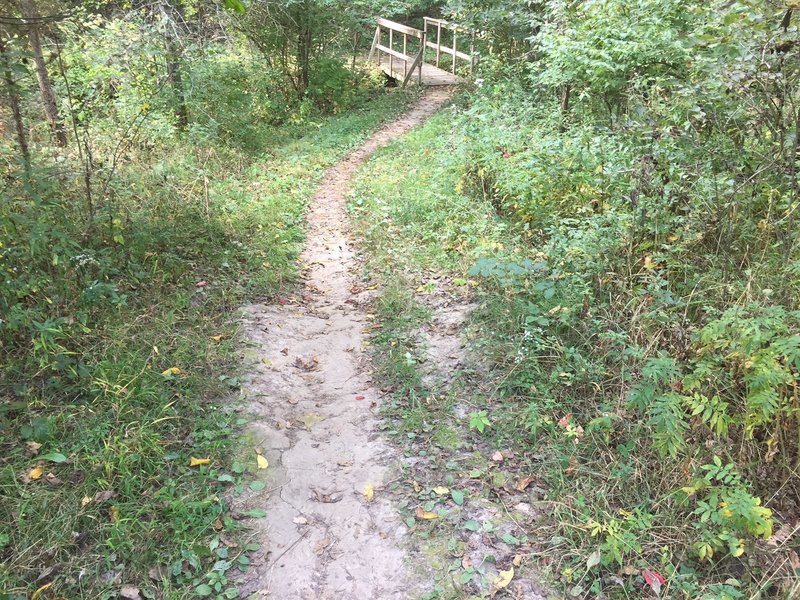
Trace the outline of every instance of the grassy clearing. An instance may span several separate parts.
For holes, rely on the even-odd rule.
[[[51,583],[48,593],[71,598],[115,597],[123,585],[138,587],[143,597],[177,598],[198,595],[235,594],[228,579],[232,568],[246,568],[248,546],[227,546],[225,542],[243,531],[242,515],[230,514],[223,495],[256,468],[255,454],[243,452],[235,434],[241,422],[230,412],[237,399],[240,361],[233,310],[248,298],[274,296],[294,280],[304,206],[325,168],[362,141],[371,130],[405,106],[405,95],[376,93],[370,101],[341,115],[277,128],[264,126],[257,152],[185,143],[155,156],[144,150],[122,165],[114,182],[115,193],[126,200],[94,208],[102,214],[94,227],[81,234],[84,203],[78,182],[56,180],[60,200],[54,203],[44,173],[32,189],[13,188],[11,209],[1,225],[16,233],[2,248],[0,267],[5,277],[16,276],[17,288],[7,291],[2,345],[3,379],[0,389],[0,590],[10,598],[22,598]],[[65,210],[75,217],[64,221]]]
[[[388,285],[391,307],[376,350],[377,363],[397,390],[389,414],[400,419],[397,432],[413,440],[408,452],[428,452],[469,499],[507,500],[523,477],[536,477],[525,491],[534,506],[539,502],[549,518],[527,522],[527,559],[549,570],[570,597],[636,597],[659,586],[662,597],[724,599],[771,596],[789,598],[796,594],[796,548],[783,542],[796,512],[792,491],[796,482],[791,420],[759,429],[734,408],[744,390],[771,389],[791,406],[792,332],[796,330],[791,304],[771,295],[780,276],[784,287],[796,286],[791,261],[779,269],[780,243],[759,245],[762,260],[750,270],[730,267],[738,252],[748,260],[754,250],[744,240],[688,263],[693,247],[708,234],[699,214],[669,220],[663,212],[651,231],[631,215],[627,197],[615,204],[614,193],[620,178],[608,175],[608,182],[574,183],[582,178],[605,177],[599,165],[615,150],[614,139],[597,136],[595,154],[578,153],[588,133],[561,134],[556,123],[499,94],[436,116],[425,126],[379,154],[360,174],[351,208],[372,259],[366,270]],[[491,369],[455,381],[449,390],[428,390],[402,357],[423,354],[414,336],[420,319],[407,317],[431,278],[448,274],[473,286],[480,304],[467,331],[475,352]],[[491,590],[491,577],[475,578],[464,565],[445,565],[434,597],[486,596]],[[456,520],[421,534],[463,539],[463,525]],[[753,217],[742,213],[723,235],[748,234]],[[569,211],[575,195],[601,198],[603,205]],[[485,459],[495,450],[515,456],[498,467]],[[427,402],[432,393],[436,398],[458,397],[456,402]],[[759,364],[758,382],[746,372]]]

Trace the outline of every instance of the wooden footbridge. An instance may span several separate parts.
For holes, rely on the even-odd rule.
[[[474,35],[455,24],[439,19],[424,17],[424,29],[414,28],[382,18],[378,18],[368,63],[375,58],[377,63],[386,74],[402,83],[403,88],[412,80],[419,85],[452,85],[462,81],[457,72],[466,67],[471,74],[477,60],[474,48]],[[469,53],[458,49],[468,43]]]

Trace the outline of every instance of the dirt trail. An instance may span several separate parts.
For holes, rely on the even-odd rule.
[[[304,290],[281,306],[253,305],[246,308],[243,334],[255,344],[258,363],[247,387],[251,412],[257,416],[250,432],[270,463],[264,492],[250,492],[237,502],[237,509],[260,508],[267,511],[267,518],[252,520],[256,539],[266,547],[240,586],[243,597],[315,600],[342,599],[378,600],[408,598],[413,595],[403,545],[406,529],[393,506],[386,487],[399,457],[378,435],[380,392],[371,386],[363,354],[364,329],[370,325],[364,308],[358,303],[353,272],[358,264],[349,240],[345,196],[355,171],[373,152],[429,117],[449,98],[450,90],[438,88],[427,91],[407,113],[383,128],[327,172],[307,214],[307,246],[300,259],[306,265]],[[372,485],[375,499],[369,501],[363,491]]]

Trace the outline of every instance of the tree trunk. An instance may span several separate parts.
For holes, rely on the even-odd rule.
[[[30,44],[34,60],[35,68],[45,114],[49,124],[55,144],[61,147],[67,147],[67,135],[59,114],[57,103],[42,51],[39,29],[37,22],[38,13],[33,0],[26,0],[21,3],[23,10],[23,15],[32,21],[27,25]]]
[[[164,20],[165,32],[164,30],[165,41],[167,77],[176,100],[175,112],[179,129],[186,130],[189,122],[187,105],[185,99],[182,75],[177,49],[173,33],[170,29],[172,21],[167,10],[166,0],[162,0],[159,4],[159,9]]]
[[[0,37],[0,63],[6,88],[8,103],[12,113],[16,131],[17,141],[26,175],[29,179],[31,169],[30,154],[20,106],[20,98],[19,91],[14,80],[7,54],[6,46],[4,40]]]

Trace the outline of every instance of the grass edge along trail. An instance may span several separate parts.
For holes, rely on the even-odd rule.
[[[497,181],[521,186],[521,172],[506,179],[503,169],[514,151],[493,143],[509,131],[538,132],[543,148],[559,150],[557,125],[527,120],[532,116],[497,109],[497,104],[479,97],[474,108],[463,98],[411,134],[379,152],[359,173],[350,206],[368,260],[363,273],[383,286],[375,308],[382,327],[374,339],[376,371],[394,391],[387,411],[401,440],[406,435],[423,447],[458,460],[458,447],[514,448],[548,492],[543,503],[531,499],[548,517],[527,533],[536,546],[530,557],[552,576],[565,597],[631,598],[659,592],[661,597],[718,600],[763,597],[791,598],[797,593],[796,552],[784,542],[792,527],[791,501],[779,501],[780,483],[751,479],[754,465],[740,464],[726,436],[693,408],[672,408],[680,418],[676,452],[665,446],[666,433],[657,413],[637,405],[650,388],[668,381],[680,392],[678,370],[690,371],[698,359],[687,357],[682,364],[636,344],[661,315],[656,309],[644,316],[605,302],[584,283],[583,263],[608,259],[612,246],[628,247],[623,236],[603,240],[602,219],[591,210],[560,223],[547,206],[528,207],[547,228],[548,235],[539,235],[514,214],[514,190],[500,201],[493,192]],[[456,382],[452,391],[474,408],[467,416],[448,411],[455,403],[430,402],[415,366],[422,351],[415,334],[428,317],[421,301],[429,282],[443,275],[474,289],[479,303],[466,332],[479,363],[491,365],[490,392]],[[705,301],[721,306],[707,313],[718,333],[708,332],[708,321],[690,325],[691,353],[715,355],[714,337],[747,330],[759,316],[782,308],[752,309],[723,304],[710,288]],[[471,584],[468,571],[454,564],[440,575],[454,583],[431,593],[430,598],[484,597],[490,590]],[[630,272],[625,301],[644,307],[636,297],[663,269],[648,259]],[[440,428],[461,434],[460,444],[437,443]],[[787,331],[783,322],[765,317],[756,328]],[[482,493],[496,498],[503,491],[488,484]],[[731,311],[736,311],[746,321],[732,323]],[[469,485],[468,472],[456,484]]]
[[[0,481],[0,598],[23,599],[43,588],[41,597],[104,598],[137,589],[143,598],[238,597],[231,575],[248,567],[248,552],[257,546],[245,544],[247,515],[231,515],[223,497],[243,485],[257,469],[257,456],[236,433],[246,421],[235,414],[243,344],[237,337],[235,309],[248,299],[277,296],[295,277],[304,208],[324,170],[407,104],[410,94],[377,92],[372,99],[339,115],[285,128],[270,128],[267,154],[215,153],[187,145],[161,157],[156,173],[136,190],[153,203],[117,225],[117,244],[147,244],[160,250],[143,254],[152,272],[144,286],[107,286],[103,307],[88,315],[63,313],[39,324],[30,354],[8,355],[4,368]],[[138,219],[151,219],[141,231],[162,231],[163,239],[136,240]],[[135,161],[119,174],[122,179],[137,177],[136,168],[146,168]]]

